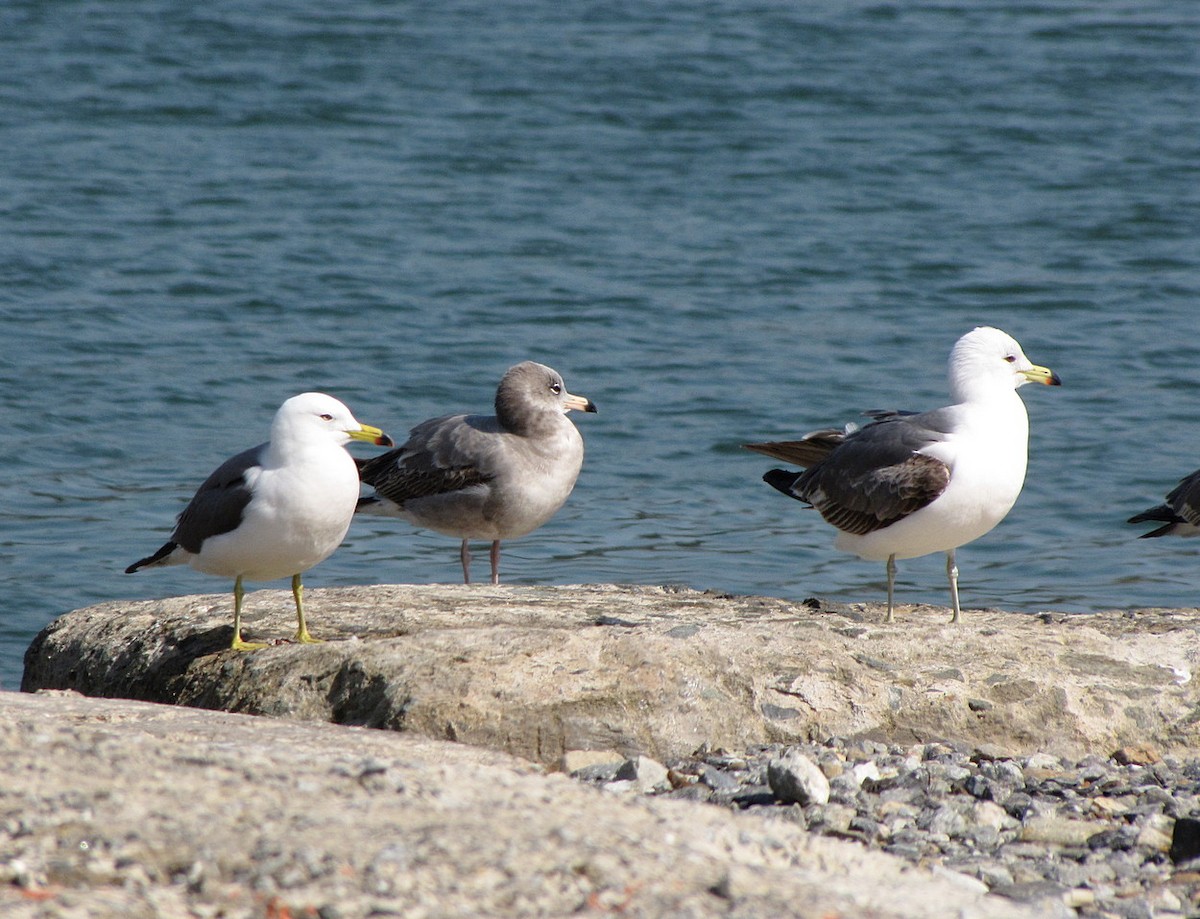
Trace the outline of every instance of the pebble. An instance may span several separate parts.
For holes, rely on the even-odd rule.
[[[1087,756],[1078,761],[1043,753],[1020,756],[995,746],[972,747],[948,742],[905,746],[834,738],[822,743],[765,745],[737,751],[701,749],[692,757],[659,764],[644,756],[575,771],[576,779],[611,790],[684,798],[768,816],[773,813],[803,823],[812,833],[852,840],[931,869],[950,872],[999,895],[1057,915],[1087,919],[1185,919],[1200,914],[1200,759],[1179,760],[1142,745],[1126,745],[1109,756]]]
[[[767,768],[768,784],[777,799],[785,803],[797,803],[801,805],[816,804],[823,805],[830,801],[831,783],[814,761],[793,748],[780,757],[770,761]]]

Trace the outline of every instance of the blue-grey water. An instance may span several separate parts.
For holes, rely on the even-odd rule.
[[[927,408],[945,402],[945,357],[955,338],[978,323],[1002,326],[1063,377],[1063,389],[1023,388],[1033,428],[1027,489],[1003,525],[959,553],[964,606],[1070,611],[1200,604],[1200,541],[1139,540],[1123,518],[1157,501],[1200,457],[1200,8],[1191,0],[893,3],[653,2],[393,3],[382,0],[8,1],[0,6],[0,515],[0,688],[16,689],[28,641],[57,614],[102,600],[227,591],[229,585],[182,568],[123,575],[125,565],[158,547],[194,488],[225,456],[262,440],[275,407],[296,391],[325,389],[398,437],[423,418],[453,410],[488,410],[500,373],[524,357],[553,364],[601,413],[577,418],[589,454],[569,505],[539,533],[507,545],[502,566],[508,583],[669,583],[797,598],[882,599],[883,567],[836,553],[820,517],[759,481],[771,462],[738,446],[852,420],[861,408]],[[356,522],[343,549],[305,576],[308,585],[457,581],[455,540],[377,519]],[[942,558],[924,557],[901,565],[901,601],[946,603]]]

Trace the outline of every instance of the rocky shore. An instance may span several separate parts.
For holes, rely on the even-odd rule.
[[[387,587],[311,591],[310,624],[328,643],[304,647],[283,643],[252,654],[229,653],[227,603],[222,595],[97,606],[57,619],[29,647],[24,686],[277,716],[266,719],[62,695],[0,695],[5,760],[18,780],[0,793],[1,902],[31,915],[367,915],[978,916],[1185,917],[1199,914],[1200,694],[1191,676],[1200,655],[1200,616],[1193,611],[1141,610],[1088,615],[967,611],[961,628],[947,626],[945,609],[900,607],[897,624],[884,624],[879,607],[738,597],[660,588]],[[288,594],[264,590],[247,597],[248,634],[288,634]],[[175,853],[166,867],[149,857],[161,848]],[[126,822],[124,794],[139,798]]]

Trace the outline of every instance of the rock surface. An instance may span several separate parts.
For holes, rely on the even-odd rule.
[[[75,689],[83,693],[400,730],[504,751],[548,765],[572,750],[610,750],[668,761],[702,746],[742,749],[755,744],[863,737],[895,743],[926,742],[945,738],[1013,753],[1025,751],[1077,757],[1151,744],[1164,753],[1200,749],[1200,682],[1191,678],[1200,658],[1200,615],[1193,611],[1146,610],[1073,616],[970,610],[955,628],[942,608],[900,607],[895,624],[885,624],[880,607],[730,596],[654,587],[499,587],[438,585],[315,589],[308,594],[309,623],[324,645],[279,644],[250,654],[227,651],[230,633],[229,597],[220,595],[103,604],[64,615],[42,631],[28,651],[23,689]],[[292,605],[287,591],[269,590],[246,595],[246,635],[257,639],[291,633]]]
[[[53,693],[34,695],[0,693],[0,738],[4,767],[0,791],[0,913],[12,919],[199,916],[346,919],[385,915],[409,917],[615,915],[655,917],[925,917],[931,913],[983,919],[1062,915],[1062,903],[1036,907],[988,895],[977,881],[943,869],[924,870],[854,843],[817,837],[791,821],[738,814],[704,804],[611,795],[498,753],[408,735]]]

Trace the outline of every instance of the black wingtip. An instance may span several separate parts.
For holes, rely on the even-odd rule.
[[[784,494],[797,500],[803,500],[794,492],[793,487],[796,482],[804,473],[780,469],[770,469],[762,477],[763,481]]]
[[[1165,504],[1150,508],[1127,519],[1128,524],[1154,523],[1163,525],[1149,532],[1140,535],[1139,538],[1152,538],[1170,535],[1178,525],[1188,523],[1185,519],[1179,516],[1170,506]]]
[[[162,560],[168,556],[178,548],[178,544],[169,540],[153,554],[137,561],[126,568],[124,573],[129,574],[135,573],[141,568],[152,565]]]

